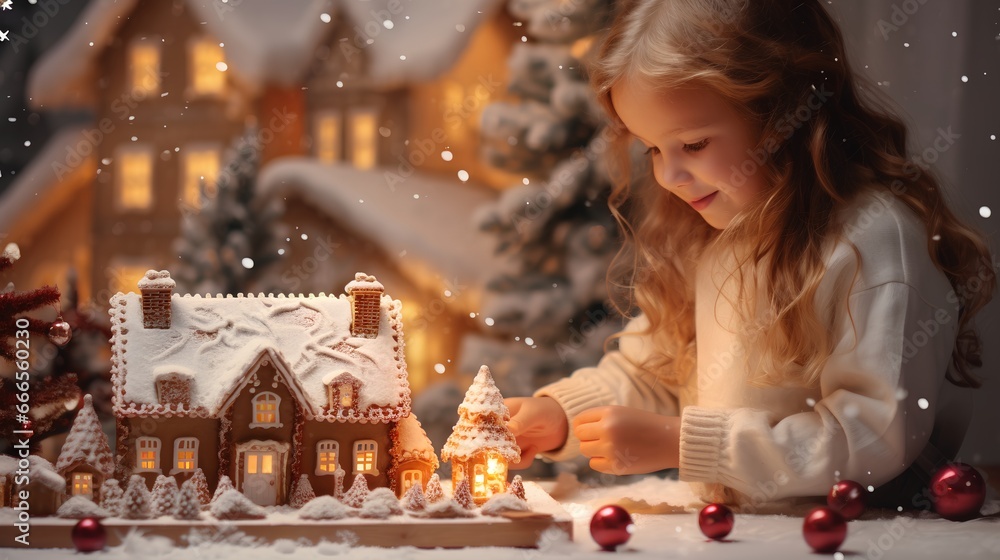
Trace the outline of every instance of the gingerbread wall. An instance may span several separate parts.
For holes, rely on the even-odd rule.
[[[143,476],[150,490],[159,474],[169,475],[174,462],[174,441],[180,437],[195,437],[199,438],[198,461],[197,467],[202,469],[206,477],[209,488],[213,491],[218,481],[218,436],[221,423],[216,419],[154,416],[143,418],[126,418],[127,431],[126,442],[128,451],[122,459],[122,471],[126,473],[125,480],[118,480],[123,489],[127,486],[129,473]],[[135,472],[136,460],[136,439],[143,436],[156,437],[160,439],[160,472]],[[176,473],[175,477],[180,485],[189,478],[192,473]]]
[[[353,458],[353,443],[359,440],[372,439],[378,444],[375,463],[379,475],[367,475],[369,488],[382,487],[389,487],[390,447],[389,431],[390,424],[355,423],[345,422],[323,422],[311,421],[306,423],[303,433],[301,472],[308,475],[311,483],[317,495],[335,495],[335,477],[330,475],[316,475],[317,460],[316,447],[320,440],[336,440],[339,444],[340,453],[337,458],[338,465],[345,471],[344,486],[345,491],[349,488],[355,477]]]

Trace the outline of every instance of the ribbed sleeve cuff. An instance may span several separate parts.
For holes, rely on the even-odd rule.
[[[679,480],[694,482],[719,482],[719,471],[730,427],[730,411],[714,410],[693,406],[683,408],[681,419],[681,427],[679,451]]]
[[[587,409],[614,403],[613,396],[597,387],[587,385],[571,378],[567,378],[541,388],[534,393],[533,397],[549,397],[555,399],[564,410],[570,424],[567,435],[567,440],[563,447],[541,454],[544,458],[554,461],[562,461],[572,459],[579,455],[580,442],[577,437],[573,434],[572,423],[573,418],[583,411]]]

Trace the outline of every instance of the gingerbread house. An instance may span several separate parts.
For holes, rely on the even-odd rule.
[[[520,449],[507,424],[510,414],[487,366],[483,365],[466,394],[463,402],[459,407],[459,418],[442,451],[442,460],[451,461],[453,487],[457,488],[464,479],[469,478],[469,487],[475,504],[484,504],[491,496],[507,491],[508,462],[518,463],[520,459]]]
[[[113,476],[114,464],[110,446],[93,406],[92,395],[84,395],[84,405],[78,412],[70,432],[63,445],[55,466],[57,473],[67,481],[66,492],[69,496],[84,496],[96,502],[100,500],[99,490],[104,482]]]
[[[415,482],[425,482],[438,465],[431,443],[410,411],[410,393],[404,356],[400,301],[390,299],[377,279],[359,272],[342,294],[204,296],[173,294],[174,284],[167,271],[148,271],[139,284],[140,293],[118,294],[111,299],[113,402],[117,422],[116,479],[127,480],[131,474],[142,475],[150,486],[161,473],[185,481],[200,467],[213,488],[224,474],[255,503],[263,505],[287,504],[292,482],[306,474],[317,495],[340,495],[344,478],[364,474],[370,487],[389,487],[400,493]]]

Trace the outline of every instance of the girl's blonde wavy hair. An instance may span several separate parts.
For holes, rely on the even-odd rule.
[[[639,0],[624,3],[590,68],[592,85],[618,133],[613,142],[615,184],[608,201],[626,240],[609,273],[609,281],[628,296],[617,305],[626,312],[637,306],[649,320],[649,333],[662,351],[642,367],[681,382],[693,368],[695,347],[693,265],[709,244],[735,248],[740,240],[757,240],[738,261],[739,311],[743,317],[769,317],[753,340],[768,364],[752,381],[758,385],[815,384],[834,345],[813,299],[825,272],[824,252],[830,239],[843,239],[843,228],[835,218],[837,211],[863,189],[877,188],[907,204],[926,225],[928,254],[954,287],[959,306],[958,337],[947,376],[956,386],[980,386],[970,369],[981,366],[981,342],[971,319],[990,301],[997,280],[985,237],[961,222],[947,206],[934,173],[908,160],[906,127],[874,88],[860,86],[861,80],[850,71],[840,30],[818,0]],[[770,139],[770,154],[758,170],[768,191],[738,215],[724,231],[715,230],[683,201],[656,185],[648,175],[631,177],[630,139],[611,102],[611,88],[625,79],[659,90],[684,85],[708,88],[727,99],[761,134],[755,150],[763,149]],[[833,94],[786,139],[788,115],[809,104],[817,89]],[[743,276],[760,279],[765,310],[753,309],[755,297],[745,297]]]

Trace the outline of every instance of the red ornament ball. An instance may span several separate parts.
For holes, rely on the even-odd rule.
[[[103,549],[106,543],[107,537],[105,528],[98,519],[91,517],[87,517],[80,520],[74,527],[71,534],[72,540],[76,549],[81,552],[90,552],[99,551]]]
[[[831,553],[836,551],[845,540],[847,532],[847,523],[843,516],[833,509],[826,507],[817,507],[810,511],[805,518],[803,525],[803,535],[806,542],[814,551],[822,553]]]
[[[49,340],[54,344],[61,347],[65,346],[70,340],[72,336],[70,324],[62,320],[58,320],[50,326],[48,334]]]
[[[590,531],[595,542],[607,551],[614,551],[616,547],[625,543],[629,540],[634,528],[633,520],[628,512],[619,505],[607,505],[597,510],[591,520]]]
[[[955,463],[946,466],[937,471],[931,480],[930,485],[931,498],[935,511],[944,518],[955,521],[963,521],[977,517],[985,501],[986,485],[981,475],[975,468],[963,463]]]
[[[702,509],[699,515],[699,527],[704,534],[711,539],[719,540],[724,538],[732,531],[734,524],[734,516],[731,510],[727,506],[720,504],[714,503],[706,506]]]
[[[865,490],[858,482],[847,480],[837,482],[828,493],[827,501],[828,507],[838,512],[848,521],[859,518],[865,511]]]

